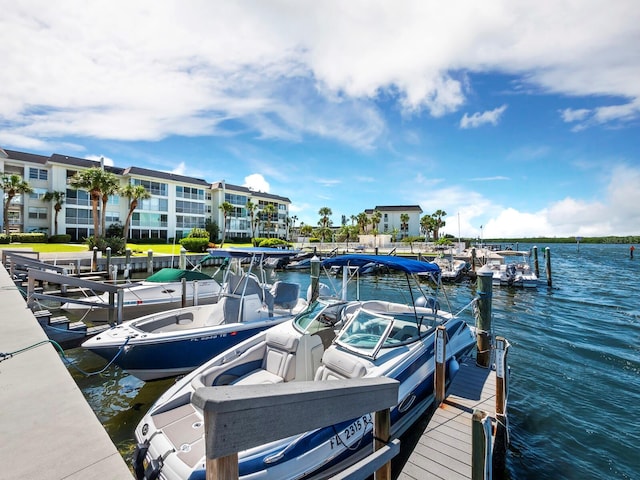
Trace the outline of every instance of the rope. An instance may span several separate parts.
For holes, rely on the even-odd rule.
[[[114,357],[107,365],[97,372],[86,372],[79,367],[71,360],[67,358],[62,347],[55,341],[50,339],[41,341],[34,344],[9,353],[0,352],[0,362],[15,357],[15,356],[40,346],[51,343],[59,352],[64,362],[86,376],[92,376],[101,374],[109,368],[122,352],[131,338],[127,337],[125,342],[119,349]]]
[[[475,307],[475,305],[474,304],[478,302],[480,298],[481,297],[475,297],[467,304],[454,315],[454,318],[457,318],[462,312],[471,307]]]

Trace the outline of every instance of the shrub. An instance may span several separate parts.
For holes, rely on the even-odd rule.
[[[309,243],[320,243],[321,241],[321,239],[316,237],[311,237],[308,239]]]
[[[95,246],[100,252],[106,253],[106,248],[110,246],[112,255],[121,255],[125,253],[126,243],[123,237],[106,237],[108,238],[99,237],[91,236],[87,238],[86,237],[85,242],[88,246],[89,250],[93,250]]]
[[[204,238],[209,239],[209,233],[206,229],[200,228],[193,228],[190,232],[187,238]]]
[[[11,233],[10,236],[11,242],[28,243],[46,243],[46,234],[42,233]]]
[[[205,251],[209,244],[208,233],[206,238],[199,238],[189,237],[181,239],[180,243],[187,251],[197,253],[201,253]]]
[[[10,235],[2,234],[0,234],[0,244],[8,244],[11,242],[11,238]]]
[[[51,243],[70,243],[71,241],[71,235],[67,234],[59,234],[57,235],[53,235],[49,237],[48,242]]]
[[[267,239],[262,239],[258,245],[256,246],[263,247],[274,247],[285,246],[289,246],[291,245],[287,242],[283,240],[276,238],[271,238]]]

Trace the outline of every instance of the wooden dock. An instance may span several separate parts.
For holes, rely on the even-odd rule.
[[[459,480],[472,478],[472,417],[475,410],[484,411],[490,418],[494,435],[491,443],[494,447],[493,452],[494,478],[501,478],[501,473],[495,470],[503,468],[504,454],[503,450],[506,443],[500,437],[506,434],[506,429],[496,427],[496,370],[477,366],[475,358],[468,358],[460,365],[460,370],[453,381],[447,397],[436,410],[397,479],[402,480],[448,479]]]

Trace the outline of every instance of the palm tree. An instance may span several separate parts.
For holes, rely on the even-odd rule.
[[[54,202],[53,208],[55,212],[54,217],[54,235],[58,236],[58,216],[63,204],[66,193],[62,191],[55,191],[51,192],[47,191],[42,199],[46,202]]]
[[[359,231],[362,235],[366,233],[367,225],[371,222],[370,219],[366,213],[367,212],[362,212],[357,215],[357,224],[359,227]]]
[[[381,212],[375,210],[372,215],[371,218],[371,222],[373,226],[374,227],[372,232],[374,236],[374,245],[378,246],[377,245],[377,236],[379,232],[378,227],[381,220],[382,216]]]
[[[294,215],[292,216],[291,217],[291,224],[292,222],[291,231],[291,239],[293,242],[293,237],[295,234],[295,224],[298,219],[299,218],[295,215]]]
[[[115,194],[120,191],[120,182],[117,176],[109,172],[105,172],[105,174],[102,186],[102,194],[101,201],[102,199],[101,212],[101,227],[103,234],[106,234],[106,224],[107,204],[110,196]]]
[[[267,220],[267,231],[270,238],[271,238],[272,220],[272,215],[276,213],[276,209],[274,205],[272,204],[268,204],[264,206],[263,210],[262,210],[264,215],[265,213]]]
[[[86,170],[76,172],[70,179],[70,185],[77,190],[82,189],[88,191],[91,199],[93,216],[94,236],[97,239],[100,235],[100,218],[98,212],[98,207],[103,195],[103,188],[106,184],[108,188],[111,183],[110,177],[114,175],[98,167],[93,167]]]
[[[421,218],[420,223],[422,233],[424,233],[425,237],[425,241],[429,241],[429,233],[433,231],[434,227],[434,223],[435,221],[433,217],[429,215],[425,215]]]
[[[148,199],[151,198],[151,194],[141,185],[133,185],[129,184],[120,189],[120,195],[129,199],[129,210],[123,228],[123,236],[126,243],[128,239],[131,218],[134,211],[137,207],[140,200]]]
[[[0,185],[4,193],[3,217],[5,234],[10,235],[8,213],[11,202],[16,195],[19,195],[33,192],[33,188],[17,174],[8,174],[2,173],[0,177]]]
[[[322,227],[327,229],[330,225],[330,218],[329,218],[332,214],[332,210],[328,207],[324,207],[320,208],[318,213],[321,217],[320,221],[317,223]]]
[[[434,237],[434,241],[437,241],[439,237],[439,233],[440,229],[446,225],[446,222],[442,219],[448,214],[444,211],[439,209],[431,215],[434,220],[433,227]]]
[[[400,216],[401,224],[401,231],[403,232],[403,236],[408,236],[408,223],[410,218],[408,214],[404,213],[403,212]]]
[[[300,230],[300,234],[303,238],[303,241],[302,246],[304,246],[304,239],[312,234],[313,230],[312,226],[310,225],[306,225],[303,223],[301,223]]]
[[[257,225],[256,221],[255,223],[256,212],[258,208],[258,205],[254,203],[250,200],[249,199],[246,203],[246,209],[250,217],[250,222],[251,238],[252,242],[255,235],[255,228]]]
[[[230,215],[234,210],[234,206],[230,203],[225,201],[219,207],[223,214],[223,234],[221,242],[221,248],[223,246],[225,241],[228,224],[227,220]]]

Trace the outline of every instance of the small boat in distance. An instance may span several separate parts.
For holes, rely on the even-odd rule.
[[[272,249],[223,249],[216,251],[216,256],[225,256],[231,260],[225,273],[224,288],[217,303],[180,308],[143,316],[113,327],[85,341],[82,347],[125,369],[131,374],[145,381],[183,374],[187,373],[214,356],[265,329],[287,320],[306,308],[308,301],[299,297],[300,289],[299,283],[275,282],[272,286],[262,282],[252,271],[253,267],[260,267],[264,258]],[[246,263],[247,271],[242,269]]]
[[[530,261],[530,255],[528,251],[503,250],[494,252],[500,257],[500,261],[492,260],[487,265],[493,270],[493,277],[492,281],[493,285],[498,286],[529,288],[536,288],[538,285],[538,277],[531,268]]]
[[[475,341],[473,330],[462,320],[439,308],[439,304],[427,295],[417,276],[432,275],[437,282],[439,267],[431,263],[390,256],[354,255],[329,258],[321,263],[326,272],[335,266],[343,267],[345,281],[349,270],[376,261],[395,271],[404,272],[413,303],[405,304],[380,299],[348,301],[344,299],[320,297],[298,316],[260,333],[213,358],[173,385],[158,399],[136,427],[135,433],[138,444],[132,461],[137,478],[159,478],[170,480],[205,478],[205,449],[203,412],[190,401],[195,391],[201,387],[269,384],[305,381],[323,382],[338,379],[388,377],[400,381],[398,404],[391,409],[391,437],[397,438],[419,419],[434,403],[435,333],[439,326],[445,326],[447,339],[445,364],[449,383],[459,368],[458,361],[474,347]],[[279,440],[238,453],[240,479],[281,480],[311,478],[328,478],[371,453],[373,430],[372,413],[357,418]],[[415,298],[409,279],[418,287]]]

